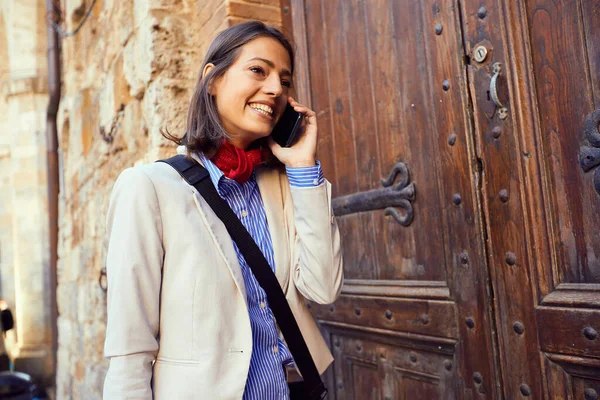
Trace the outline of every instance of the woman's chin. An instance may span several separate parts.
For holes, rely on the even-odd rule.
[[[256,140],[261,139],[267,137],[271,134],[272,130],[272,129],[270,126],[269,129],[251,130],[249,132],[251,137],[252,136],[254,139],[252,140]]]

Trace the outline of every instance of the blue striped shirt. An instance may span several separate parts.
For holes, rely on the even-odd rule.
[[[252,331],[253,349],[243,399],[252,400],[289,399],[289,391],[282,365],[293,365],[293,358],[287,347],[278,334],[275,319],[267,301],[266,294],[257,281],[235,243],[233,243],[241,269],[247,293],[248,309]],[[225,199],[257,244],[275,273],[274,252],[263,203],[254,172],[247,182],[241,183],[228,178],[209,160],[201,155],[201,160],[208,171],[212,181],[220,196]],[[321,167],[319,163],[313,167],[285,168],[291,185],[298,187],[309,187],[318,186],[325,183]]]

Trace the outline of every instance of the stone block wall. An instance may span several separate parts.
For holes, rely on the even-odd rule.
[[[127,167],[140,163],[148,163],[174,152],[174,147],[160,136],[159,129],[167,127],[170,132],[178,135],[184,132],[188,105],[206,49],[217,32],[236,23],[249,19],[258,19],[280,27],[282,19],[280,0],[104,0],[97,2],[90,17],[77,35],[63,40],[63,94],[58,119],[61,165],[59,251],[58,277],[59,337],[57,380],[57,399],[100,399],[105,372],[108,365],[102,355],[106,316],[106,297],[98,282],[105,260],[107,240],[105,233],[105,215],[112,186],[119,173]],[[91,0],[68,0],[65,12],[68,30],[76,28],[90,4]]]
[[[51,289],[49,282],[48,217],[45,125],[48,94],[47,90],[46,27],[42,0],[0,0],[0,297],[12,311],[15,319],[15,327],[3,338],[8,352],[17,370],[29,373],[39,383],[52,383],[52,322],[49,304]]]

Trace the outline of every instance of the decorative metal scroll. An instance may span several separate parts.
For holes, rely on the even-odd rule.
[[[385,209],[385,215],[391,215],[397,222],[403,226],[408,226],[412,223],[414,216],[412,204],[415,198],[415,187],[414,183],[409,183],[409,173],[408,169],[404,163],[399,162],[394,165],[388,178],[382,180],[383,189],[377,189],[336,198],[332,201],[333,205],[334,214],[338,216],[381,209]],[[405,212],[402,216],[396,208],[402,208]],[[398,175],[400,175],[400,181],[394,185],[394,183]]]
[[[597,109],[588,115],[584,123],[584,130],[585,138],[587,141],[580,149],[579,156],[579,160],[582,170],[587,173],[596,167],[593,181],[595,189],[599,195],[600,193],[600,168],[596,168],[600,165],[600,109]]]

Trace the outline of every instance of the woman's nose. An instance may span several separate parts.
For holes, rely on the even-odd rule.
[[[274,74],[269,77],[265,82],[263,89],[266,93],[275,97],[276,97],[280,96],[283,92],[283,87],[281,83],[281,78],[278,76]]]

